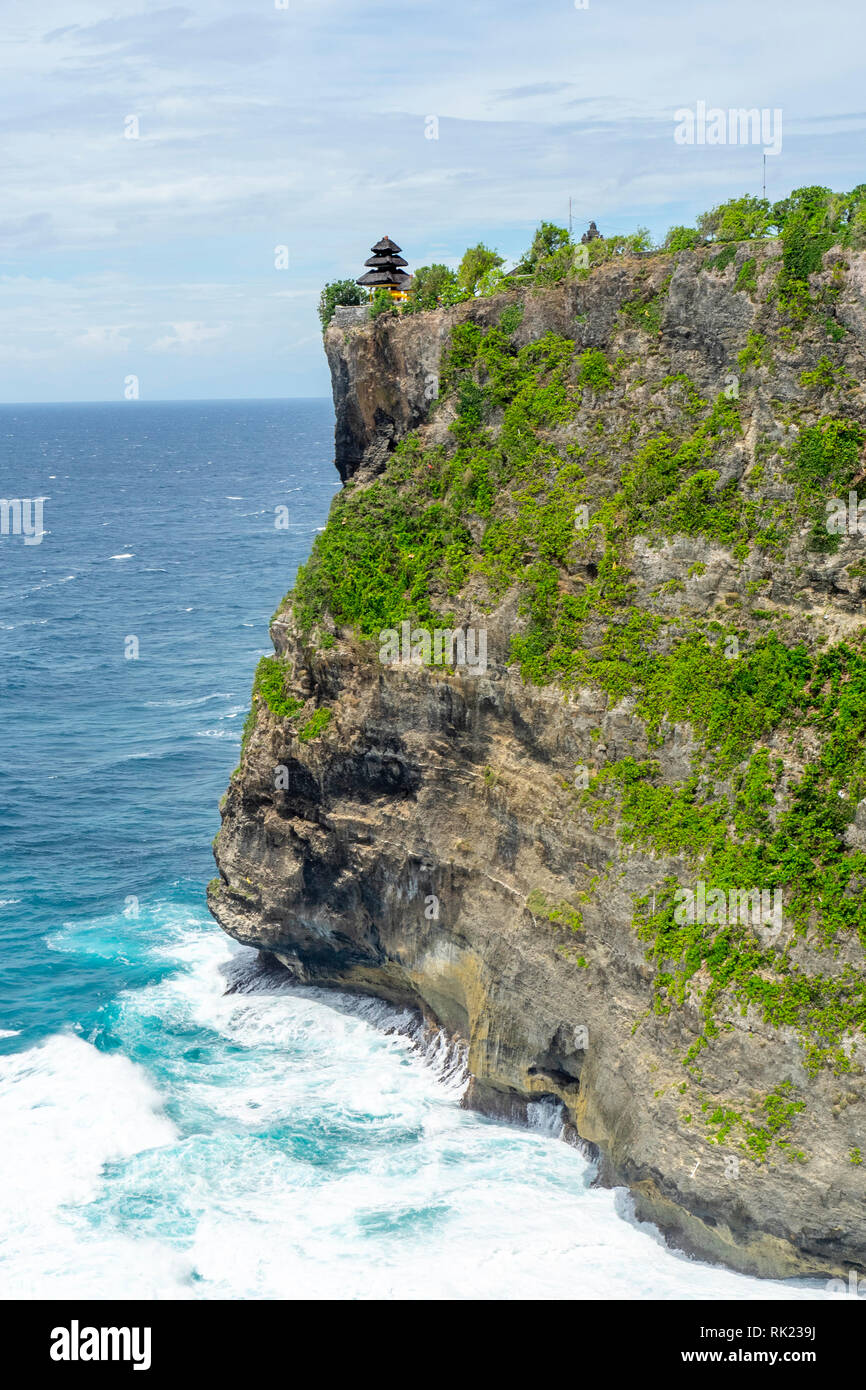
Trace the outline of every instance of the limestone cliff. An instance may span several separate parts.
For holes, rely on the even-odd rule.
[[[346,483],[311,559],[271,623],[276,657],[259,666],[240,765],[225,797],[209,906],[227,932],[280,960],[298,979],[376,994],[409,1005],[468,1046],[471,1105],[518,1120],[531,1097],[557,1097],[573,1133],[598,1147],[600,1181],[629,1185],[639,1212],[686,1249],[761,1274],[841,1273],[866,1264],[863,1095],[866,660],[860,602],[866,567],[849,497],[865,476],[866,253],[831,250],[807,280],[787,278],[778,242],[611,262],[576,280],[427,313],[328,328],[325,343],[335,385],[337,466]],[[487,632],[487,667],[425,663],[420,632],[462,626]],[[409,620],[419,661],[382,663],[379,633]],[[782,922],[717,906],[753,889],[782,895]],[[682,891],[701,882],[717,908],[682,922]],[[844,499],[847,522],[827,531],[826,502]]]

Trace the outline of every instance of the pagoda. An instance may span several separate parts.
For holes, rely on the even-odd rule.
[[[387,289],[395,301],[406,300],[408,290],[413,278],[402,269],[408,263],[400,254],[401,248],[386,235],[371,249],[373,253],[364,264],[371,268],[356,281],[357,284],[370,289],[371,295],[378,289]]]

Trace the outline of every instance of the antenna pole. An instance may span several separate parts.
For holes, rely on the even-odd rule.
[[[573,229],[572,206],[572,199],[573,198],[569,197],[569,236],[571,236]]]
[[[766,200],[766,153],[763,156],[763,196]]]

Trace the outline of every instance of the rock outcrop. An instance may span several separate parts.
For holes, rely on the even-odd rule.
[[[834,904],[862,903],[866,810],[858,780],[814,781],[829,736],[820,701],[838,688],[838,718],[858,730],[854,664],[862,629],[862,538],[854,532],[821,547],[807,510],[815,501],[797,440],[821,442],[831,416],[855,455],[866,414],[866,254],[831,251],[808,287],[811,308],[794,326],[775,296],[780,246],[766,243],[711,265],[706,251],[609,263],[579,280],[422,314],[330,327],[324,339],[335,387],[337,468],[351,484],[328,526],[358,528],[358,588],[389,567],[364,568],[376,513],[344,510],[392,494],[410,511],[430,475],[430,508],[461,496],[463,531],[449,531],[427,585],[442,626],[486,629],[487,668],[382,663],[373,626],[346,621],[316,559],[271,623],[280,696],[259,676],[243,756],[226,795],[209,906],[224,930],[281,962],[297,979],[373,994],[411,1006],[469,1048],[470,1105],[518,1121],[533,1097],[557,1098],[571,1134],[597,1147],[600,1182],[629,1185],[640,1216],[655,1221],[682,1248],[760,1275],[840,1274],[866,1266],[862,1029],[852,1000],[864,976],[864,947],[854,926],[828,938],[823,898],[807,908],[780,841],[812,783],[844,809],[826,863],[847,875]],[[783,886],[787,915],[781,937],[767,921],[711,926],[684,945],[673,940],[673,917],[655,918],[675,886],[724,877],[724,833],[740,855],[752,841],[769,878],[735,888]],[[698,708],[691,668],[667,666],[695,635],[736,644],[737,688],[704,666],[734,713],[721,719]],[[577,487],[599,529],[556,540],[573,495],[554,513],[555,489]],[[794,692],[759,662],[802,652],[804,695]],[[547,344],[534,396],[518,419],[515,372],[535,370],[532,344]],[[842,643],[852,653],[839,680],[821,658]],[[737,424],[704,426],[717,400],[732,404]],[[394,529],[392,549],[416,564],[416,551]],[[656,802],[628,801],[634,786],[651,786]],[[406,617],[420,601],[407,567]],[[703,512],[689,511],[700,483]]]

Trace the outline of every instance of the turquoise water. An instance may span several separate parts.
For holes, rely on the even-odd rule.
[[[0,1296],[188,1298],[275,1297],[815,1297],[818,1287],[747,1279],[670,1253],[652,1228],[632,1222],[626,1195],[591,1187],[593,1166],[557,1138],[557,1116],[540,1105],[527,1131],[497,1125],[459,1108],[464,1079],[459,1057],[429,1047],[387,1006],[287,987],[257,972],[254,955],[227,941],[203,907],[218,803],[238,754],[254,662],[268,647],[267,621],[324,521],[338,481],[332,466],[332,413],[326,401],[0,408],[4,497],[46,496],[43,543],[0,538],[0,682],[5,791],[0,818]],[[275,529],[274,508],[290,507],[290,530]],[[130,636],[138,639],[139,659],[126,659]]]

